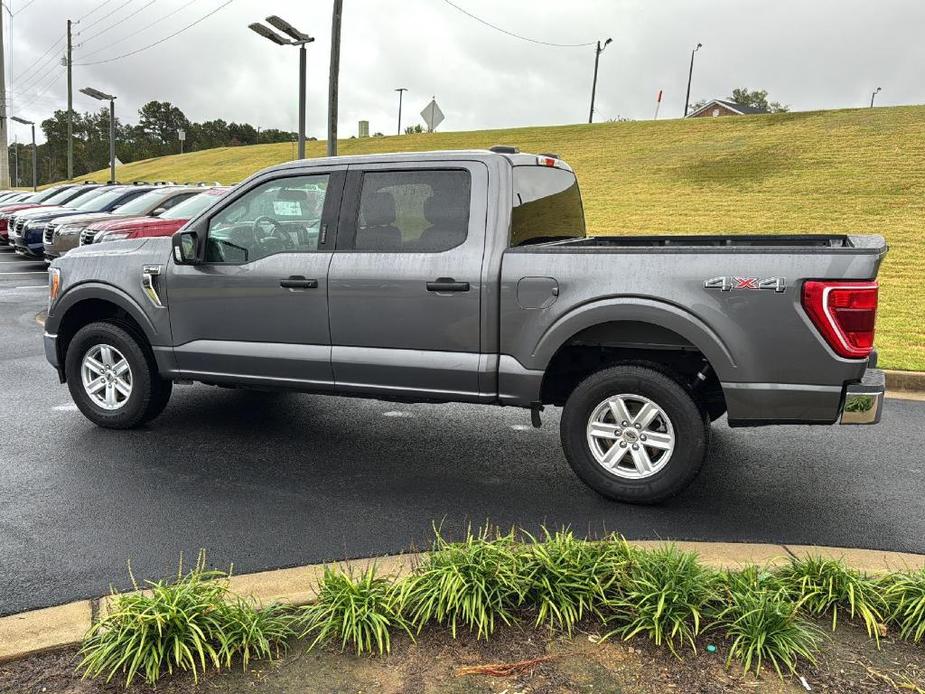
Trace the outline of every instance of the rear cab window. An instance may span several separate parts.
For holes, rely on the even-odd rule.
[[[513,202],[511,228],[511,247],[585,237],[586,233],[582,201],[576,175],[570,170],[553,166],[535,165],[514,165],[513,170]]]

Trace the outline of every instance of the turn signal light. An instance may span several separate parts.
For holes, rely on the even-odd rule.
[[[60,270],[56,268],[49,268],[49,306],[57,299],[61,288],[61,279]]]
[[[868,357],[873,349],[874,341],[876,312],[878,300],[878,283],[874,281],[853,282],[839,281],[808,281],[803,284],[802,304],[810,319],[832,349],[841,357],[858,359]]]

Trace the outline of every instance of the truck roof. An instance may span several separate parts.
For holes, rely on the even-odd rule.
[[[533,154],[520,151],[513,147],[503,147],[504,151],[494,151],[490,149],[438,150],[418,152],[401,152],[325,157],[293,161],[267,168],[266,170],[276,170],[328,164],[356,164],[394,162],[412,162],[416,161],[427,162],[455,159],[487,160],[500,158],[506,160],[515,166],[528,165],[545,165],[572,171],[571,167],[556,155],[547,153]],[[554,160],[554,164],[548,161]]]

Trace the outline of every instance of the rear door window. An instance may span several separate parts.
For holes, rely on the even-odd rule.
[[[586,233],[582,202],[576,176],[573,172],[560,168],[530,165],[513,167],[514,193],[511,230],[511,247],[571,238],[584,238]]]
[[[399,171],[367,172],[363,174],[354,245],[355,250],[370,252],[443,252],[460,245],[467,239],[471,190],[470,173],[464,170],[405,170]]]

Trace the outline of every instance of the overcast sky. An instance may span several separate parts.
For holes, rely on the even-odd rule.
[[[613,42],[601,56],[596,118],[652,119],[657,91],[664,90],[660,119],[681,115],[691,48],[704,43],[696,57],[691,100],[728,95],[734,87],[761,88],[796,111],[869,105],[871,91],[880,85],[877,105],[925,103],[925,0],[522,0],[452,0],[462,8],[506,30],[547,42],[580,43],[613,37]],[[124,54],[165,37],[224,4],[223,0],[7,0],[15,15],[5,28],[10,113],[39,121],[67,103],[64,70],[48,57],[61,54],[65,21],[92,13],[75,26],[74,76],[75,110],[91,110],[98,105],[75,90],[86,85],[116,94],[119,119],[135,123],[139,106],[150,99],[169,100],[193,120],[222,119],[296,130],[298,62],[297,49],[276,46],[247,29],[248,24],[274,12],[317,38],[309,47],[308,134],[324,137],[331,19],[331,0],[236,0],[181,35],[131,57],[96,65],[80,65]],[[533,44],[490,29],[441,0],[344,0],[339,131],[343,138],[356,133],[358,119],[369,119],[371,131],[396,132],[397,87],[407,87],[402,125],[419,123],[419,113],[433,94],[446,116],[442,131],[585,122],[587,118],[594,58],[594,47],[560,48]],[[13,125],[9,138],[28,139],[27,126]]]

